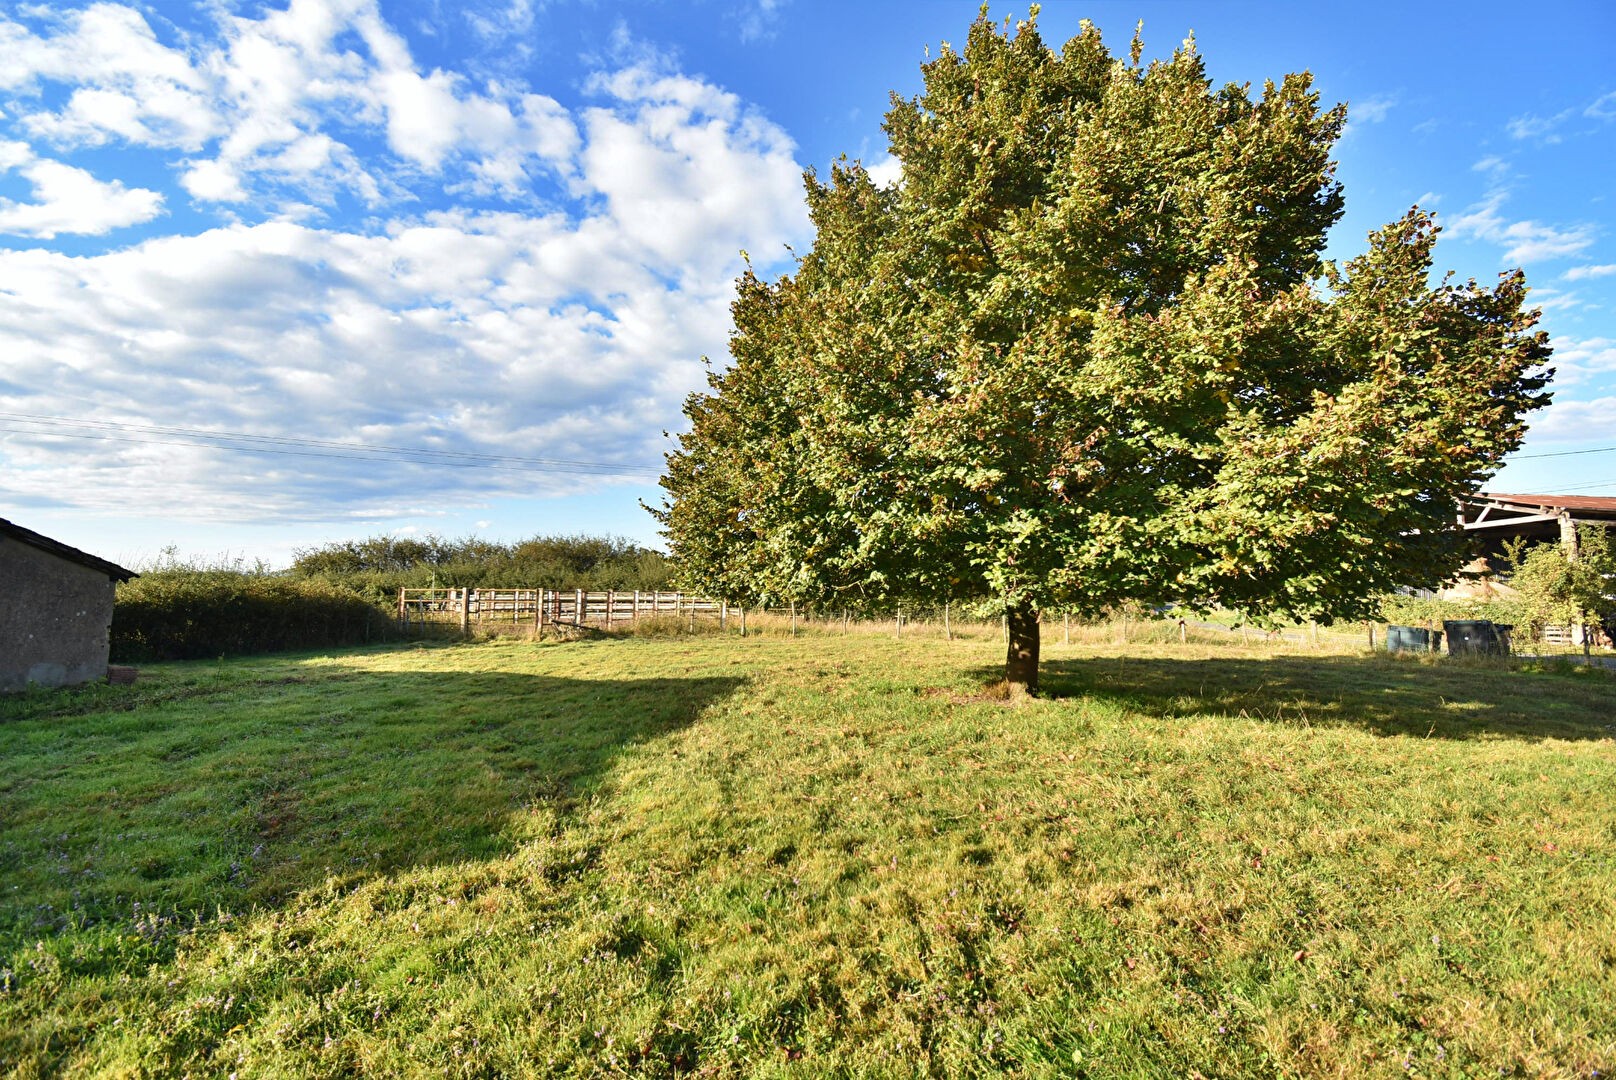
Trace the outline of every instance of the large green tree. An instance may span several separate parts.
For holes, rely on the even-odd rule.
[[[1522,439],[1524,413],[1545,404],[1547,342],[1524,309],[1524,275],[1505,274],[1494,287],[1429,281],[1435,224],[1418,208],[1369,237],[1368,251],[1339,268],[1321,260],[1327,232],[1344,208],[1331,154],[1346,108],[1322,109],[1305,73],[1262,88],[1212,85],[1192,39],[1167,60],[1142,66],[1137,36],[1129,58],[1113,57],[1091,25],[1057,52],[1039,38],[1035,15],[1012,31],[979,17],[965,45],[923,65],[924,93],[894,100],[884,123],[902,180],[879,186],[857,162],[806,179],[816,240],[792,273],[770,283],[749,272],[738,282],[730,362],[685,407],[692,427],[668,459],[661,521],[689,583],[733,598],[814,601],[977,598],[1001,605],[1009,626],[1007,675],[1014,689],[1036,691],[1040,610],[1098,611],[1126,600],[1211,604],[1324,620],[1356,614],[1390,586],[1438,578],[1458,566],[1455,497],[1476,487]]]

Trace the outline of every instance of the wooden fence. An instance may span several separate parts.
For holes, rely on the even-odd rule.
[[[400,629],[428,625],[458,625],[463,632],[479,626],[530,624],[540,632],[547,626],[558,628],[625,628],[649,618],[700,619],[716,620],[721,629],[727,626],[730,610],[728,603],[681,592],[505,589],[400,588],[397,604],[397,617]]]

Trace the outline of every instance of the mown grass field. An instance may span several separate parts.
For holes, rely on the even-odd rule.
[[[1063,645],[1046,643],[1046,698],[1010,708],[981,692],[1000,656],[998,642],[827,636],[495,643],[146,667],[140,684],[0,701],[0,1070],[5,1075],[380,1076],[1257,1076],[1590,1077],[1616,1067],[1616,678],[1598,671],[1520,669],[1216,642]]]

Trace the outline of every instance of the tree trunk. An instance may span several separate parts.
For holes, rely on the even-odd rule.
[[[1006,679],[1012,698],[1037,695],[1038,690],[1038,673],[1040,642],[1040,630],[1037,612],[1029,606],[1024,605],[1007,610],[1005,620],[1007,644]]]

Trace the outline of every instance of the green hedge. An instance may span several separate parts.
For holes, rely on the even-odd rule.
[[[362,644],[397,636],[391,617],[353,590],[330,582],[221,570],[165,569],[148,573],[118,586],[111,630],[111,657],[115,663],[189,659]]]

